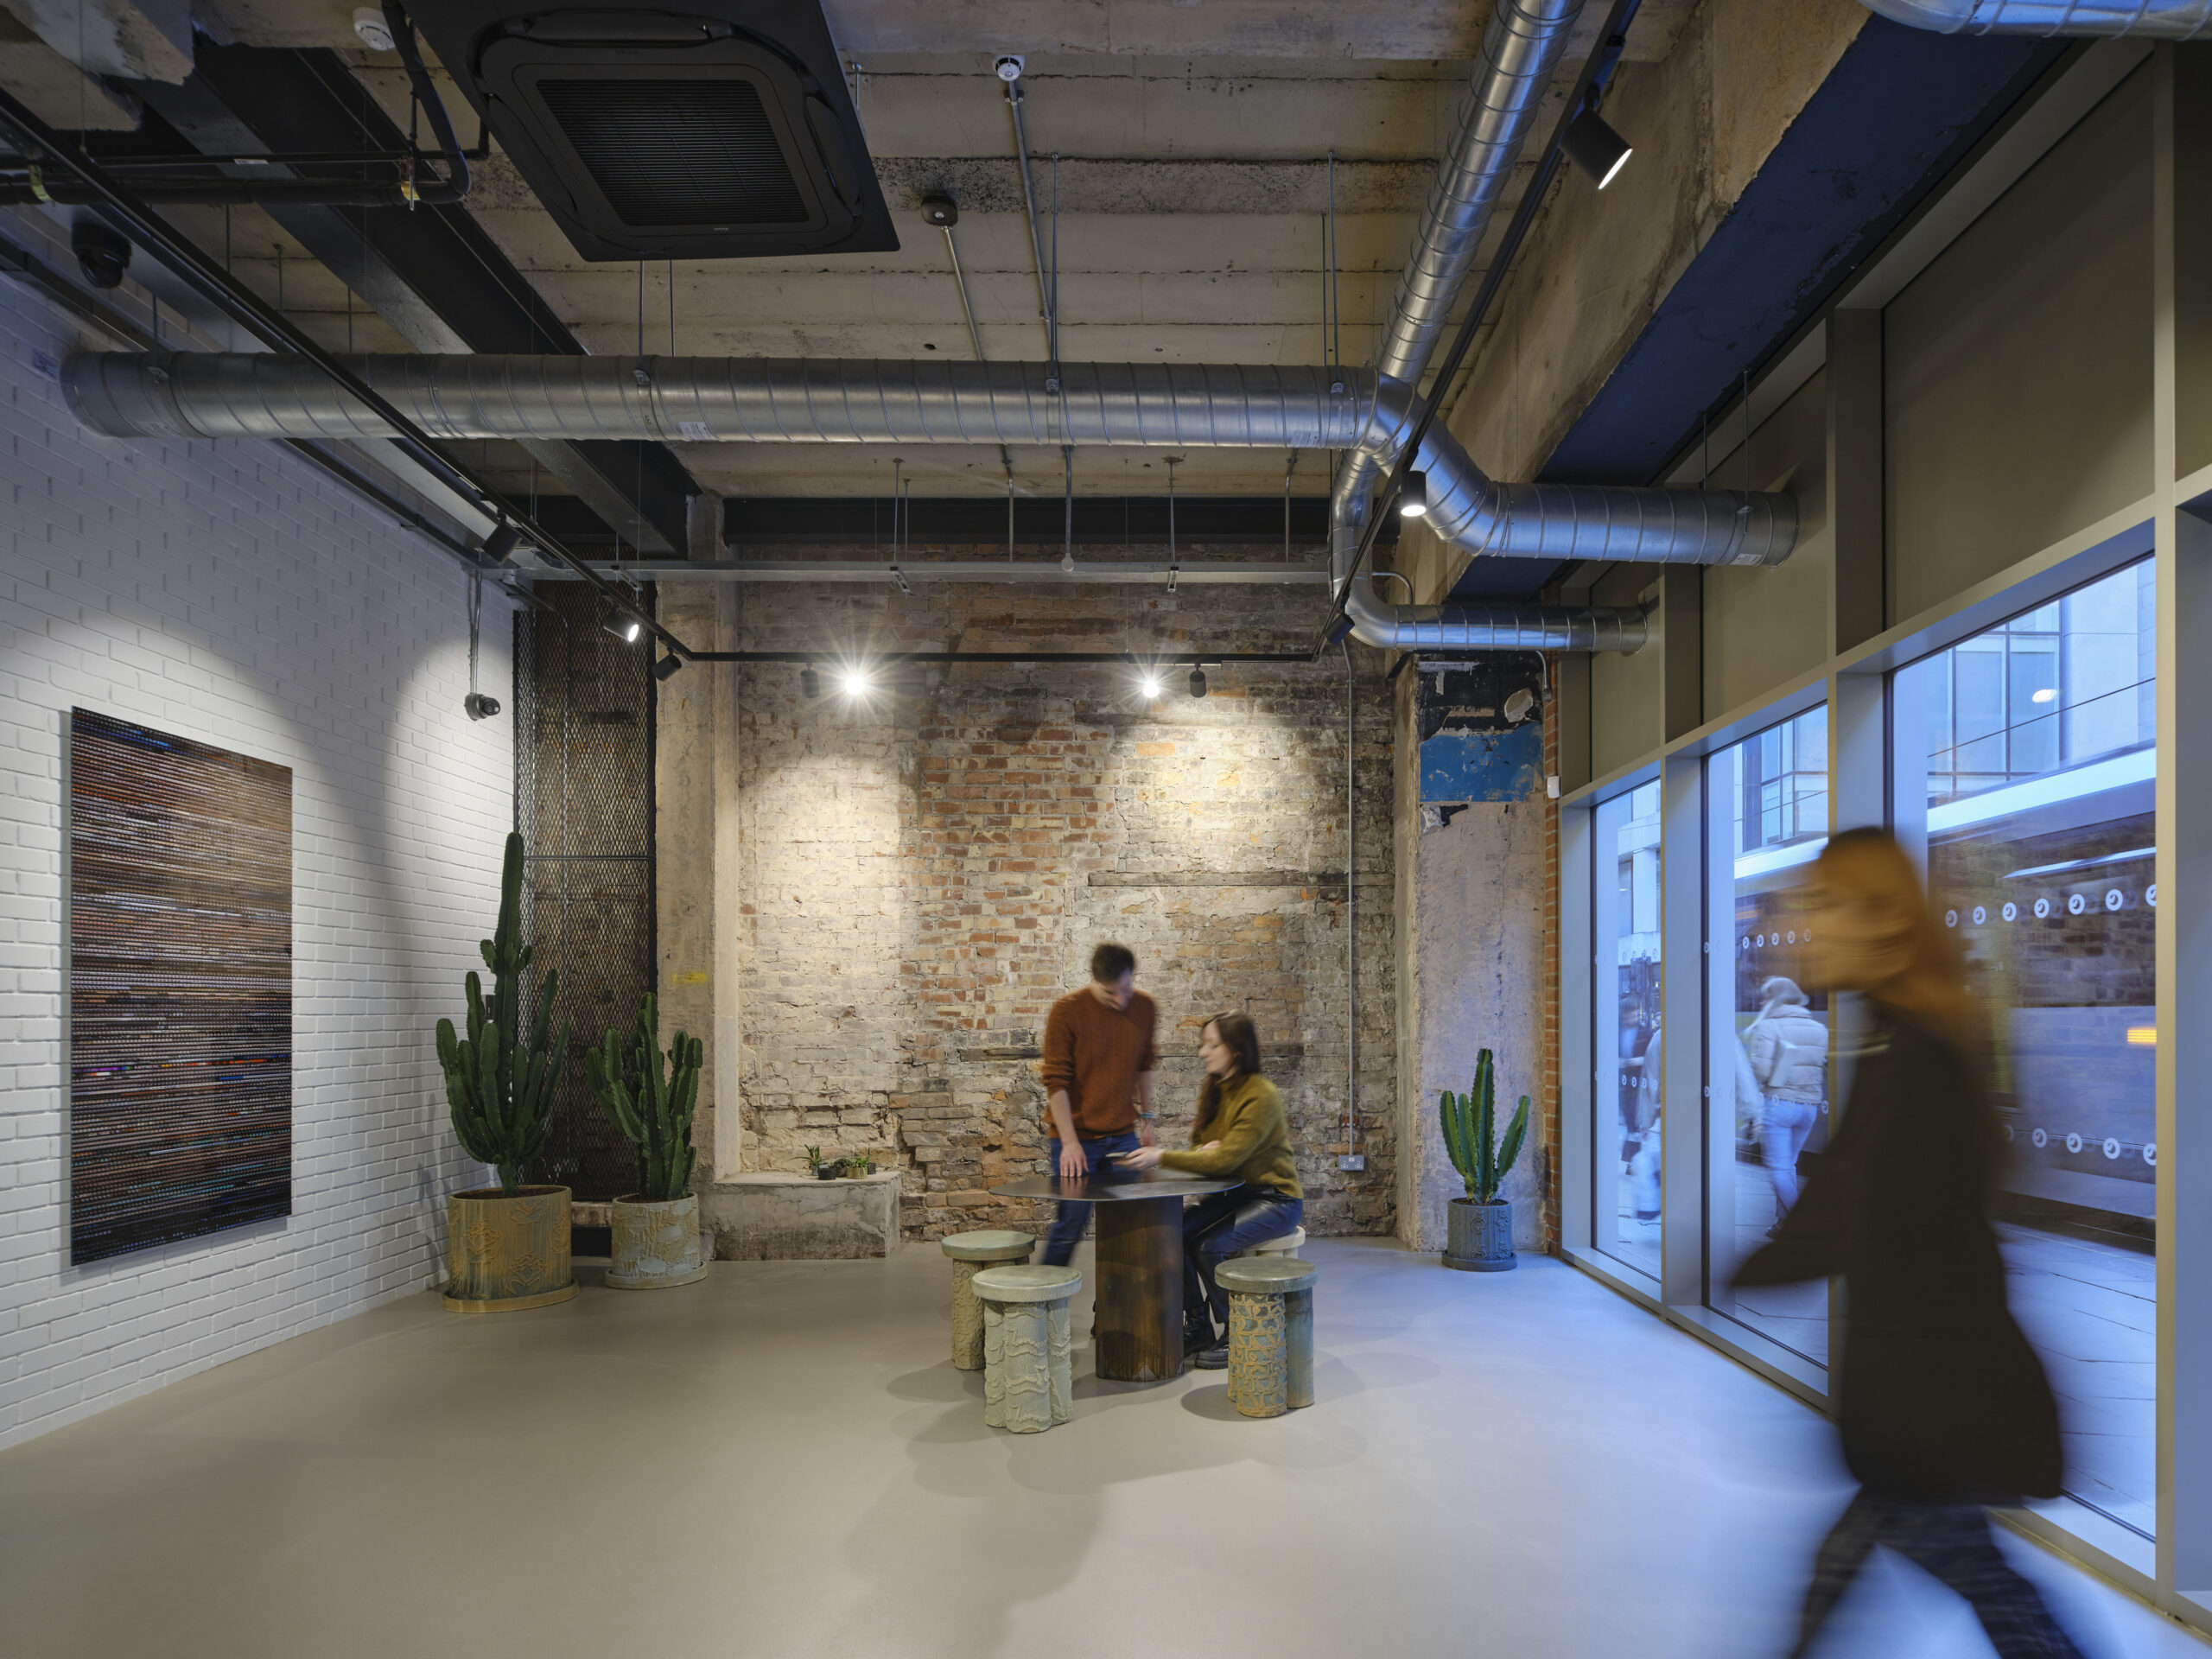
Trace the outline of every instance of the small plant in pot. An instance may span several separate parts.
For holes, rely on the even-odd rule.
[[[570,1272],[570,1192],[566,1186],[524,1185],[523,1169],[542,1150],[547,1136],[556,1058],[567,1048],[568,1027],[552,1036],[550,1023],[558,989],[558,970],[547,970],[526,1035],[521,1023],[533,950],[520,942],[520,904],[524,844],[520,834],[509,834],[505,844],[496,937],[480,943],[483,959],[493,974],[494,992],[486,997],[475,970],[466,976],[466,1038],[445,1018],[436,1023],[436,1046],[457,1138],[471,1157],[497,1168],[500,1185],[459,1192],[448,1198],[448,1310],[470,1313],[517,1310],[567,1300],[578,1294]]]
[[[1511,1205],[1497,1192],[1522,1149],[1531,1103],[1524,1095],[1501,1141],[1493,1141],[1494,1060],[1490,1049],[1479,1052],[1473,1087],[1469,1094],[1442,1093],[1440,1106],[1443,1138],[1447,1155],[1465,1185],[1466,1197],[1452,1200],[1448,1209],[1448,1243],[1442,1258],[1446,1267],[1468,1271],[1503,1271],[1515,1268]]]
[[[847,1155],[841,1162],[840,1170],[846,1177],[856,1179],[874,1173],[874,1154],[868,1153],[858,1153]]]
[[[689,1187],[696,1157],[690,1136],[702,1057],[702,1040],[680,1031],[664,1054],[658,1046],[658,997],[646,994],[627,1046],[612,1028],[588,1058],[591,1077],[602,1106],[637,1153],[639,1191],[616,1198],[612,1206],[612,1260],[605,1282],[615,1288],[658,1288],[696,1282],[708,1273],[698,1225],[699,1200]]]
[[[824,1162],[820,1147],[810,1145],[804,1147],[810,1173],[819,1179],[833,1179],[838,1176],[842,1160]]]

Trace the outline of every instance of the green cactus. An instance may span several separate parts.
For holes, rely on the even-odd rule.
[[[558,988],[558,969],[547,970],[526,1043],[521,1039],[520,1020],[533,949],[520,942],[520,911],[524,842],[518,832],[506,837],[496,937],[480,942],[481,955],[494,976],[494,994],[486,998],[475,970],[466,975],[467,1039],[458,1037],[451,1020],[439,1020],[435,1043],[457,1136],[469,1156],[497,1168],[504,1193],[513,1195],[520,1185],[523,1169],[543,1148],[550,1126],[551,1090],[559,1056],[566,1051],[569,1030],[564,1021],[556,1040],[548,1037]]]
[[[1480,1051],[1472,1093],[1458,1095],[1445,1090],[1440,1102],[1442,1135],[1448,1158],[1464,1181],[1469,1198],[1486,1205],[1496,1201],[1497,1191],[1518,1158],[1526,1133],[1530,1107],[1529,1097],[1523,1096],[1502,1141],[1494,1143],[1494,1062],[1491,1050]]]
[[[637,1152],[639,1196],[650,1202],[668,1202],[685,1196],[696,1157],[690,1136],[703,1048],[702,1040],[679,1031],[664,1057],[658,1046],[658,997],[649,991],[645,997],[631,1041],[626,1047],[610,1027],[601,1046],[588,1052],[589,1074],[602,1106]]]

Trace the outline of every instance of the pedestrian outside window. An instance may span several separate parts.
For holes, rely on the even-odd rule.
[[[1661,1268],[1662,1135],[1663,1100],[1661,1070],[1665,1038],[1662,990],[1662,870],[1660,785],[1655,781],[1618,796],[1597,807],[1592,903],[1598,967],[1593,1048],[1599,1076],[1593,1096],[1593,1242],[1597,1249],[1656,1281]]]

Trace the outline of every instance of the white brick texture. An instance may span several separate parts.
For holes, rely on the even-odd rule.
[[[53,367],[79,344],[70,321],[20,288],[0,283],[0,1446],[22,1440],[189,1374],[435,1281],[442,1274],[443,1195],[480,1177],[453,1142],[433,1046],[435,1019],[461,1011],[461,981],[494,919],[501,840],[513,817],[511,724],[467,720],[465,576],[455,563],[276,446],[118,442],[88,436],[67,410]],[[287,1218],[79,1268],[68,1262],[65,756],[71,706],[83,706],[290,766],[294,790],[294,1212]],[[486,594],[480,675],[484,687],[508,703],[511,621],[505,602]]]

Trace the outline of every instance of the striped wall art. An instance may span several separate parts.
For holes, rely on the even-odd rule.
[[[85,1263],[289,1214],[291,1206],[291,770],[83,709],[73,710],[69,751],[70,1259]]]

